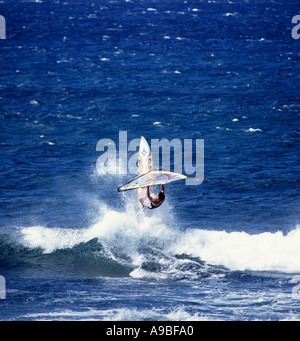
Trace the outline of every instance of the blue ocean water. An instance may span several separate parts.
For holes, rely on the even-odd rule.
[[[300,14],[298,1],[197,0],[110,0],[36,0],[4,1],[0,2],[0,14],[6,18],[6,40],[1,40],[0,89],[0,204],[0,273],[6,280],[6,298],[0,300],[0,320],[294,320],[300,318],[300,297],[298,291],[300,280],[300,152],[300,120],[299,81],[300,41],[292,38],[292,16]],[[145,214],[139,209],[135,192],[118,193],[117,188],[133,176],[100,171],[95,167],[100,153],[96,149],[97,142],[105,137],[118,143],[119,131],[127,131],[128,141],[143,136],[147,139],[204,139],[204,182],[197,186],[186,186],[183,181],[166,186],[167,201],[158,209]]]

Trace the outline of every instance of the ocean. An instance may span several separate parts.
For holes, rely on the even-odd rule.
[[[5,19],[6,39],[1,39],[0,88],[0,291],[0,321],[83,320],[112,321],[261,321],[296,320],[300,318],[300,118],[299,84],[300,78],[300,42],[293,17],[299,14],[299,1],[235,0],[13,0],[1,0],[0,13]],[[119,193],[116,189],[134,177],[127,172],[113,172],[107,167],[97,167],[97,160],[104,153],[96,149],[99,140],[108,139],[118,145],[120,132],[126,132],[128,141],[145,137],[150,144],[151,139],[192,140],[194,161],[196,140],[204,140],[204,178],[202,184],[192,185],[179,181],[165,186],[166,200],[160,208],[143,213],[139,208],[136,190]]]

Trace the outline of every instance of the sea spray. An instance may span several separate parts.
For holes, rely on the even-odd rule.
[[[71,249],[81,243],[87,243],[95,239],[104,249],[105,253],[115,261],[126,264],[132,268],[131,276],[139,278],[150,275],[158,279],[172,277],[181,276],[184,263],[199,262],[195,268],[195,273],[190,273],[191,277],[199,276],[199,270],[201,262],[211,265],[223,266],[231,270],[276,271],[286,273],[300,272],[300,251],[299,247],[300,241],[300,226],[298,225],[286,235],[279,231],[274,233],[267,232],[255,234],[249,234],[243,231],[236,232],[216,231],[192,228],[185,230],[180,230],[175,223],[167,222],[165,217],[161,214],[146,215],[128,205],[126,211],[119,211],[106,207],[102,207],[98,222],[89,227],[80,229],[68,228],[52,228],[40,226],[25,227],[21,229],[24,245],[33,248],[41,248],[44,253],[50,253],[60,249]],[[191,272],[192,267],[187,271]]]

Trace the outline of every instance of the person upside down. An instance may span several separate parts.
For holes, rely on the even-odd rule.
[[[153,209],[157,208],[161,206],[165,199],[164,188],[163,184],[161,184],[161,190],[156,198],[156,196],[155,196],[150,187],[151,186],[147,186],[147,197],[145,200],[141,198],[140,201],[142,207],[146,207],[149,209]],[[149,201],[147,199],[148,197]],[[146,202],[147,201],[149,202]]]

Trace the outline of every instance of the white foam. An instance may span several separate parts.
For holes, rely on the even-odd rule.
[[[136,321],[149,320],[153,320],[160,321],[158,320],[177,321],[196,321],[207,320],[207,318],[198,315],[198,313],[194,314],[188,313],[183,307],[178,307],[168,312],[164,312],[163,310],[159,309],[147,309],[139,310],[135,308],[131,309],[125,308],[116,309],[105,312],[109,315],[103,319],[109,321]]]
[[[275,233],[266,232],[257,234],[249,234],[245,232],[233,232],[192,229],[184,231],[179,230],[173,220],[171,209],[166,202],[163,209],[146,214],[142,213],[129,195],[125,211],[121,212],[102,205],[98,222],[89,227],[77,229],[71,228],[51,228],[40,226],[25,227],[21,229],[24,244],[32,248],[40,248],[46,253],[50,253],[58,249],[71,248],[80,243],[84,243],[96,238],[101,242],[107,254],[121,262],[125,261],[135,268],[130,275],[136,278],[151,278],[159,280],[170,277],[175,278],[180,275],[181,263],[190,261],[179,259],[175,256],[186,254],[200,259],[210,265],[221,265],[233,270],[274,271],[289,273],[300,273],[300,225],[286,235],[279,231]],[[157,271],[148,271],[142,265],[145,260],[160,265]],[[189,276],[198,276],[192,270]]]
[[[39,102],[36,100],[31,100],[30,103],[30,105],[37,105],[35,106],[39,105]]]
[[[262,132],[262,130],[258,128],[250,128],[246,130],[244,131],[246,132]]]
[[[228,16],[226,17],[239,15],[237,12],[232,13],[228,12],[224,14],[222,15],[224,16]]]
[[[202,260],[210,264],[217,265],[222,265],[232,270],[274,271],[293,273],[300,272],[300,225],[297,228],[286,235],[279,231],[275,233],[268,232],[251,235],[244,232],[234,232],[218,231],[198,230],[192,229],[183,234],[181,239],[174,245],[171,246],[169,252],[180,254],[185,253],[194,257],[198,257]]]
[[[199,316],[199,314],[197,313],[193,315],[189,314],[183,307],[180,307],[176,309],[171,311],[168,315],[167,313],[167,319],[171,321],[202,321],[207,320],[209,319],[203,316]]]
[[[165,280],[169,278],[168,273],[164,272],[151,272],[144,270],[139,267],[138,267],[130,273],[130,276],[133,278],[140,279],[159,280]]]
[[[94,316],[99,318],[99,314],[100,315],[98,310],[89,309],[85,311],[77,311],[69,309],[68,309],[57,312],[39,313],[34,313],[25,315],[25,317],[33,318],[36,320],[71,320],[69,319],[83,320],[87,319],[89,320]]]
[[[133,260],[133,264],[140,264],[139,254],[137,250],[140,241],[144,239],[148,241],[155,240],[165,241],[169,240],[168,236],[171,232],[158,215],[146,216],[137,206],[138,210],[130,204],[126,204],[127,211],[122,212],[110,209],[101,202],[101,210],[98,222],[90,227],[77,229],[71,228],[67,228],[35,226],[21,228],[21,232],[25,245],[32,248],[40,248],[46,253],[50,253],[58,249],[71,248],[77,244],[97,238],[109,248],[118,248],[129,256],[131,255]]]
[[[41,226],[24,227],[21,231],[25,245],[34,248],[39,248],[43,249],[44,253],[50,253],[58,249],[71,248],[75,245],[81,242],[89,240],[81,230],[68,229],[62,228],[49,228]]]

